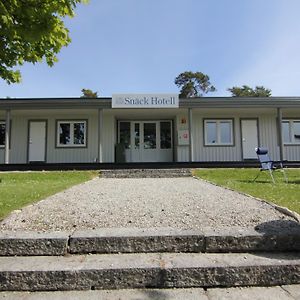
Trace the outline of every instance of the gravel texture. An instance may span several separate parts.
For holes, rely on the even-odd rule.
[[[248,227],[262,226],[270,224],[274,226],[300,226],[293,219],[279,212],[269,204],[227,189],[191,177],[189,178],[143,178],[119,179],[97,178],[54,195],[14,213],[0,223],[0,230],[45,231],[71,231],[77,229],[93,229],[105,227],[136,227],[140,228],[159,227],[169,227],[185,229],[200,229],[204,227],[219,228],[235,226]]]

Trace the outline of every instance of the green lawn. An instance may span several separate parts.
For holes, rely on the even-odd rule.
[[[79,172],[71,171],[64,171],[62,172],[13,172],[5,173],[7,172],[0,173],[0,220],[2,219],[15,209],[19,209],[27,205],[38,201],[48,196],[85,181],[92,179],[99,174],[95,171],[83,171]]]
[[[274,172],[276,183],[273,184],[269,175],[267,172],[262,172],[254,183],[253,180],[258,173],[258,169],[201,169],[199,170],[195,170],[195,175],[209,181],[221,186],[227,187],[234,190],[240,191],[245,193],[274,203],[278,205],[286,207],[300,214],[300,169],[287,169],[286,173],[288,177],[288,183],[284,182],[283,174],[279,171]]]

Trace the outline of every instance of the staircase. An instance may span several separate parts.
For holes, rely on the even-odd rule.
[[[0,291],[55,291],[152,288],[182,288],[201,287],[206,288],[248,286],[267,286],[300,284],[300,232],[298,228],[279,232],[258,232],[253,229],[237,228],[230,228],[220,231],[209,229],[201,231],[191,231],[161,228],[151,229],[142,229],[123,228],[119,229],[104,229],[85,232],[63,233],[0,233]]]
[[[187,177],[192,176],[191,169],[185,168],[176,168],[172,169],[117,169],[105,170],[101,170],[101,177],[106,178],[168,178],[183,177]]]

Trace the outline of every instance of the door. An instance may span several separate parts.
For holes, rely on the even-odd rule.
[[[165,121],[119,121],[118,142],[124,150],[124,158],[126,162],[169,162],[173,160],[172,124],[172,121],[169,120]]]
[[[258,131],[257,120],[255,119],[244,119],[246,120],[241,120],[242,141],[242,151],[243,159],[256,159],[257,157],[255,150],[256,147],[258,147]]]
[[[29,131],[28,152],[28,161],[31,162],[45,162],[46,150],[46,121],[30,121],[29,124]]]
[[[131,121],[131,141],[130,162],[141,162],[143,161],[142,152],[142,148],[143,126],[142,122],[133,121],[132,123]]]
[[[157,134],[159,130],[158,127],[158,122],[148,121],[150,122],[141,122],[142,124],[142,147],[141,151],[142,161],[145,162],[155,162],[160,161],[158,146],[158,136]]]

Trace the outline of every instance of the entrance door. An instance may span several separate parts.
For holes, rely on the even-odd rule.
[[[160,161],[159,145],[158,134],[159,130],[158,126],[158,122],[148,121],[150,122],[141,122],[142,128],[142,139],[143,137],[142,144],[141,155],[143,163],[144,162],[155,162]]]
[[[255,119],[248,120],[250,119],[246,120],[241,120],[242,141],[242,147],[243,159],[256,159],[257,157],[255,150],[255,149],[258,145],[258,131],[257,120]]]
[[[45,162],[46,146],[46,121],[30,121],[29,126],[29,131],[28,152],[29,150],[28,157],[28,161],[31,162]]]
[[[125,149],[125,162],[169,162],[173,160],[172,124],[172,121],[168,120],[166,121],[119,121],[118,142],[121,146],[119,147]]]

